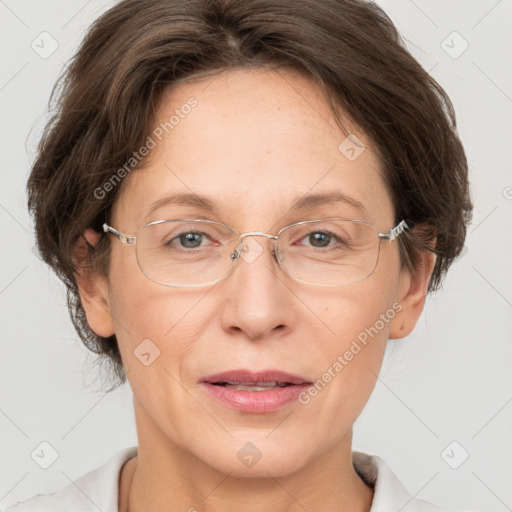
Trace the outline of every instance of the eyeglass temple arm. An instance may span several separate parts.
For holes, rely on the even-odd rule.
[[[120,232],[104,223],[103,228],[104,232],[113,234],[115,236],[119,239],[121,243],[130,245],[135,244],[136,238],[135,236],[125,235],[121,233]]]
[[[405,220],[402,220],[401,222],[394,227],[390,229],[391,230],[387,233],[379,233],[379,237],[389,239],[387,240],[392,241],[396,238],[402,233],[409,228]]]

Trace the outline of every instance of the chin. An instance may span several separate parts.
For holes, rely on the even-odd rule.
[[[300,442],[291,443],[284,445],[282,441],[277,439],[273,442],[257,436],[253,436],[254,440],[250,442],[251,436],[244,436],[245,441],[238,440],[226,446],[218,446],[214,453],[209,452],[209,459],[205,461],[204,452],[201,453],[203,461],[218,471],[239,478],[259,478],[282,477],[293,473],[303,468],[308,460],[305,444]]]

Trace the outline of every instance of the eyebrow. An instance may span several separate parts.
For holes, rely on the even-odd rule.
[[[190,206],[205,210],[212,212],[217,212],[213,202],[204,196],[190,193],[177,193],[157,200],[149,205],[149,209],[147,214],[146,219],[155,211],[160,208],[167,205],[186,206]]]
[[[310,210],[316,207],[340,202],[351,206],[360,212],[366,215],[367,211],[362,203],[347,195],[340,192],[334,192],[330,193],[326,193],[308,194],[295,199],[290,205],[288,209],[291,210],[305,211]],[[186,206],[191,206],[217,214],[217,209],[214,202],[206,197],[197,194],[185,193],[177,193],[157,200],[149,205],[149,209],[146,218],[148,218],[153,212],[162,207],[167,205]]]
[[[347,204],[361,212],[366,214],[367,210],[362,203],[343,193],[339,192],[334,192],[330,193],[308,194],[297,199],[291,204],[290,209],[307,210],[319,206],[340,202]]]

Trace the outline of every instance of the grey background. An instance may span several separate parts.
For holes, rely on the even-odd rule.
[[[373,395],[355,425],[354,449],[380,455],[414,496],[450,507],[500,512],[512,509],[512,269],[512,190],[511,153],[512,115],[511,30],[512,4],[511,0],[445,1],[380,0],[383,7],[396,24],[414,55],[447,91],[455,105],[460,133],[468,153],[475,210],[464,254],[454,265],[441,291],[430,298],[414,334],[400,342],[390,342],[385,364]],[[37,494],[55,491],[103,463],[120,449],[137,443],[129,385],[107,395],[100,390],[93,358],[80,343],[69,320],[63,286],[32,252],[34,241],[32,225],[26,210],[25,184],[37,140],[45,119],[45,108],[53,84],[91,22],[113,3],[102,0],[45,1],[0,0],[0,48],[1,156],[0,221],[2,264],[0,268],[1,353],[0,368],[0,508]],[[49,469],[42,469],[30,456],[46,440],[59,454]],[[468,459],[456,469],[449,467],[458,465],[467,451]],[[59,47],[48,56],[53,44]]]

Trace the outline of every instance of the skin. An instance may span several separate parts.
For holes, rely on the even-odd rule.
[[[426,256],[413,275],[401,268],[397,242],[382,242],[378,267],[367,280],[341,287],[316,287],[294,281],[279,268],[271,253],[272,240],[255,238],[264,250],[252,263],[241,262],[232,274],[216,285],[189,289],[166,287],[148,280],[138,267],[135,249],[112,238],[111,267],[107,278],[82,272],[76,276],[90,327],[101,336],[116,334],[133,396],[138,438],[138,456],[124,465],[120,480],[120,510],[129,512],[171,510],[274,512],[311,510],[364,512],[370,509],[374,491],[358,477],[352,465],[352,425],[367,402],[379,374],[387,339],[407,336],[415,326],[423,307],[434,257]],[[239,232],[258,231],[274,234],[282,227],[303,220],[333,216],[367,220],[386,233],[394,224],[394,208],[382,177],[382,168],[366,136],[346,118],[345,126],[365,142],[366,150],[354,161],[349,161],[337,148],[346,135],[335,123],[318,85],[293,71],[238,69],[179,85],[166,92],[158,109],[155,127],[193,96],[199,104],[152,151],[146,165],[126,177],[109,223],[124,234],[132,234],[146,222],[175,217],[176,212],[206,216],[235,227]],[[316,380],[346,351],[357,336],[397,303],[403,308],[306,406],[296,402],[274,413],[249,414],[231,410],[208,396],[197,382],[202,376],[232,369],[278,369]],[[365,205],[365,214],[343,203],[320,206],[310,212],[290,211],[289,203],[307,193],[341,191]],[[209,197],[219,207],[215,215],[192,207],[163,207],[147,218],[150,203],[175,192],[195,193]],[[150,366],[143,365],[132,353],[144,339],[150,339],[162,352]],[[249,469],[236,456],[247,442],[255,444],[263,457]],[[89,230],[85,235],[94,243],[95,235]]]

